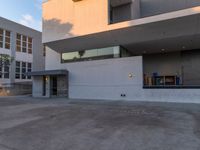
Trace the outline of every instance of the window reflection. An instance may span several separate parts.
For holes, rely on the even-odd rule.
[[[130,56],[130,54],[127,50],[122,48],[119,46],[114,46],[116,47],[112,47],[96,49],[80,51],[64,53],[61,54],[62,59],[62,63],[69,62],[78,61],[82,61],[95,60],[100,59],[115,58],[124,57],[124,52],[125,54],[126,52],[126,56],[125,57]]]

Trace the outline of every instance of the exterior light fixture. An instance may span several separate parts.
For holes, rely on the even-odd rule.
[[[133,78],[133,74],[131,73],[129,73],[128,76],[129,78]]]
[[[161,49],[161,51],[165,51],[165,49]]]

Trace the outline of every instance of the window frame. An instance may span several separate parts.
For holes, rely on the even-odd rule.
[[[33,48],[33,38],[29,36],[18,33],[16,33],[16,52],[21,52],[23,53],[32,54]]]

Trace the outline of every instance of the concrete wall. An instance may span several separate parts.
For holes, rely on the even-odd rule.
[[[141,12],[141,17],[145,17],[149,16],[156,15],[173,11],[175,11],[183,9],[190,8],[196,6],[200,6],[200,1],[198,0],[140,0]]]
[[[61,69],[65,69],[69,71],[69,98],[80,99],[94,99],[117,100],[145,101],[152,101],[175,102],[200,103],[199,96],[200,98],[200,89],[143,89],[143,65],[141,56],[137,57],[131,57],[116,59],[110,59],[94,61],[78,62],[74,63],[60,64],[60,55],[56,52],[48,48],[46,58],[46,70]],[[125,97],[121,96],[121,94],[125,94]],[[132,74],[132,78],[128,77]],[[53,58],[57,61],[52,61]],[[158,67],[155,64],[154,67]],[[178,54],[175,55],[179,56]],[[174,59],[175,62],[175,56]]]
[[[54,61],[56,62],[51,61],[50,57],[53,56],[54,58],[57,56],[56,60],[60,58],[60,55],[55,52],[55,51],[48,49],[47,54],[46,70],[57,69],[65,69],[69,71],[69,98],[95,99],[131,99],[131,96],[138,95],[143,83],[142,62],[142,57],[135,57],[116,59],[110,59],[94,61],[90,61],[64,64],[57,63],[61,61]],[[121,94],[125,94],[127,97],[121,97]],[[131,78],[128,76],[130,75],[134,76]]]
[[[34,76],[33,79],[33,83],[32,96],[35,97],[43,97],[43,77],[41,76]]]
[[[60,39],[63,39],[75,36],[78,36],[87,33],[89,34],[97,31],[101,31],[105,30],[108,25],[108,0],[86,0],[75,2],[71,0],[49,0],[51,1],[44,2],[43,5],[43,42],[52,41]]]
[[[51,0],[43,3],[43,37],[42,39],[44,43],[59,40],[80,36],[92,34],[107,31],[129,27],[139,23],[151,22],[153,18],[149,18],[145,20],[137,20],[139,21],[131,20],[130,22],[126,22],[115,24],[109,24],[109,5],[108,0],[85,0],[74,2],[71,0]],[[142,0],[141,2],[138,0],[133,0],[132,9],[132,15],[131,19],[137,19],[141,17],[149,16],[154,15],[160,13],[169,12],[175,10],[179,10],[181,9],[199,5],[199,0],[179,0],[175,2],[174,0],[167,1],[161,0]],[[197,9],[192,9],[188,11],[180,13],[183,15],[193,12],[199,12],[199,8]],[[159,18],[157,20],[162,20],[167,16]],[[119,16],[120,19],[123,16]]]

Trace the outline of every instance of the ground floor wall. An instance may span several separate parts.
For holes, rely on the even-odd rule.
[[[60,55],[54,51],[48,49],[46,57],[46,70],[65,69],[69,71],[68,84],[69,82],[69,93],[68,97],[71,99],[96,99],[103,100],[101,99],[110,100],[119,100],[142,101],[152,101],[175,102],[179,102],[200,103],[200,89],[147,89],[143,88],[143,76],[144,72],[143,67],[143,57],[139,56],[123,58],[110,59],[90,61],[72,63],[68,63],[60,64]],[[165,70],[162,71],[167,71],[170,73],[174,73],[179,72],[179,64],[175,66],[172,64],[175,64],[176,57],[179,57],[180,54],[176,54],[170,63],[165,63]],[[159,65],[152,64],[152,67],[159,69]],[[174,72],[170,72],[170,69],[174,70]],[[52,58],[57,61],[52,61]],[[173,66],[173,68],[169,67]]]
[[[27,95],[32,93],[32,82],[27,82],[25,83],[17,83],[9,84],[9,86],[0,87],[0,96],[8,96],[23,95]]]
[[[69,72],[69,98],[96,99],[130,99],[137,96],[140,92],[142,85],[143,87],[142,56],[134,57],[116,59],[109,59],[105,60],[93,61],[74,63],[63,65]]]
[[[83,62],[67,64],[61,66],[69,70],[69,98],[76,99],[96,99],[103,100],[101,99],[110,100],[118,100],[141,101],[176,102],[181,102],[200,103],[200,89],[147,89],[143,88],[143,63],[142,56],[133,57],[97,61]],[[172,62],[168,64],[169,66],[174,63]],[[174,70],[176,70],[176,65],[175,68]],[[154,67],[156,68],[156,64]],[[165,70],[169,71],[168,69]]]
[[[34,76],[33,79],[33,85],[32,96],[35,97],[43,97],[43,77],[41,76]]]

